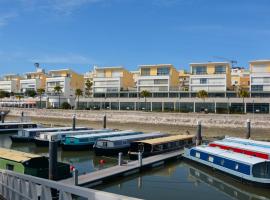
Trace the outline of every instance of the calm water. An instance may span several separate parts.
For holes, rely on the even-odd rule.
[[[205,200],[217,199],[222,200],[235,199],[244,200],[248,199],[252,200],[263,199],[270,199],[270,192],[266,189],[260,189],[244,185],[225,176],[216,173],[209,169],[187,161],[178,161],[156,169],[147,171],[143,173],[125,178],[119,178],[114,181],[94,188],[100,190],[135,197],[152,200],[196,199]],[[71,163],[82,173],[94,171],[117,164],[117,160],[113,158],[96,157],[91,151],[79,152],[63,152],[59,148],[58,155],[59,160]],[[48,155],[48,148],[37,148],[34,143],[20,144],[13,144],[9,138],[10,134],[3,135],[0,135],[0,146],[27,152],[35,153],[43,155]],[[99,159],[103,159],[107,162],[103,165],[99,164]]]

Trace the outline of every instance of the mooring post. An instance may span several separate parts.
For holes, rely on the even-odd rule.
[[[139,166],[142,167],[142,152],[139,152],[138,155]]]
[[[199,119],[197,122],[197,127],[196,142],[196,146],[203,144],[202,143],[202,131],[201,122]]]
[[[118,157],[118,165],[121,166],[123,162],[123,153],[121,152],[119,152]]]
[[[247,123],[246,121],[247,126],[246,139],[250,139],[251,133],[251,120],[249,119],[247,119]]]
[[[106,113],[103,117],[103,128],[106,129],[106,122],[107,120]]]
[[[72,121],[72,130],[74,131],[76,128],[76,114],[73,114]]]
[[[49,143],[49,179],[52,180],[56,180],[57,178],[57,154],[58,142],[56,141],[50,140]]]
[[[78,184],[78,171],[75,167],[73,170],[73,174],[74,184],[76,187]]]
[[[21,122],[25,121],[23,120],[24,116],[24,112],[21,112]]]
[[[1,115],[1,123],[4,123],[5,121],[5,114],[2,110]]]

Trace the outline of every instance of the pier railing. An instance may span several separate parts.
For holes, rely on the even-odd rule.
[[[40,178],[35,177],[27,175],[21,174],[6,170],[0,170],[0,196],[2,196],[7,200],[39,200],[37,199],[46,200],[58,199],[61,200],[70,200],[80,198],[78,199],[95,200],[118,200],[135,199],[133,198],[123,196],[90,189],[71,185],[67,185],[62,183]]]

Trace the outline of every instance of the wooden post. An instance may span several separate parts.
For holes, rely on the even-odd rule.
[[[106,125],[107,121],[106,113],[103,117],[103,128],[106,129]]]
[[[57,151],[58,143],[59,142],[50,140],[49,143],[49,179],[52,180],[56,180],[57,178]]]
[[[202,129],[201,125],[201,121],[197,121],[197,127],[196,142],[196,146],[203,144],[202,143],[202,131],[201,127]]]
[[[1,123],[4,123],[5,121],[5,114],[2,110],[1,115]]]
[[[78,184],[78,171],[75,167],[73,170],[73,174],[74,184],[76,187]]]
[[[76,130],[76,114],[74,114],[72,118],[72,129],[73,131]]]
[[[251,133],[251,123],[250,119],[247,119],[247,123],[246,121],[247,126],[246,139],[250,139]]]

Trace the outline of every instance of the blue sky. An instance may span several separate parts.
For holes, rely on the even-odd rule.
[[[131,70],[137,69],[137,65],[144,64],[173,63],[175,67],[188,69],[189,62],[214,61],[224,61],[215,57],[216,56],[237,60],[240,66],[247,66],[249,60],[270,58],[270,0],[264,0],[0,0],[0,74],[11,73],[22,73],[34,70],[33,62],[39,62],[46,70],[62,68],[71,68],[79,72],[86,72],[95,64],[103,66],[122,65]]]

